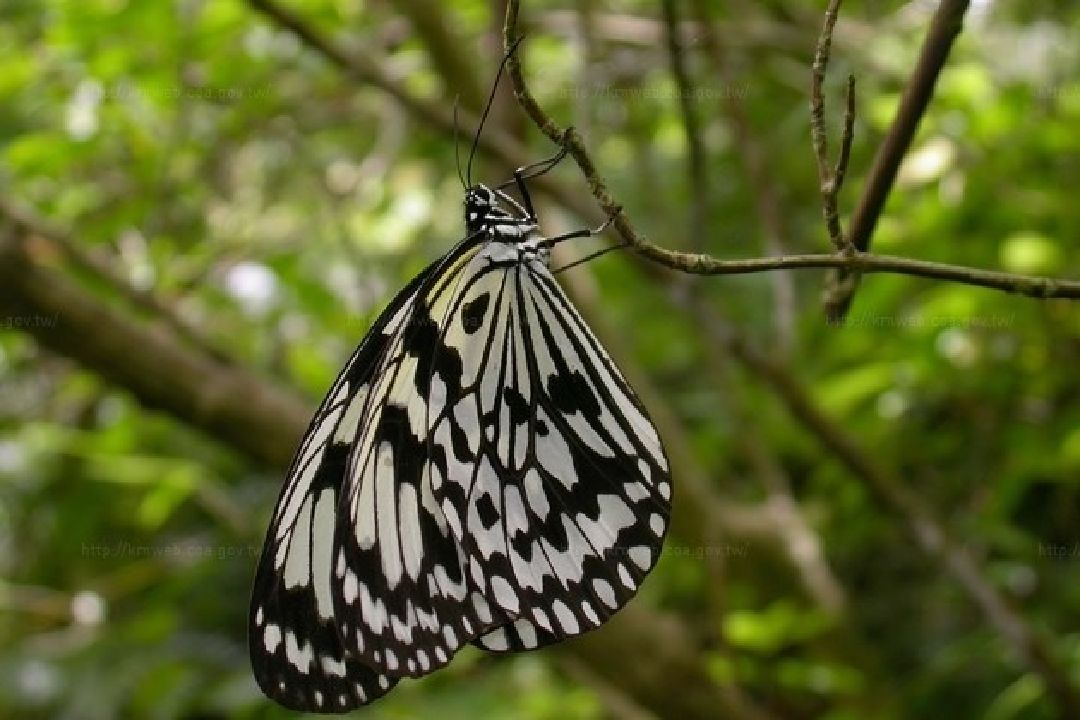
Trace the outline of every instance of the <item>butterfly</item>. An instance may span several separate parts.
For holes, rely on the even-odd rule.
[[[384,695],[403,677],[419,677],[442,667],[468,642],[496,653],[535,649],[598,627],[630,600],[658,559],[669,522],[672,489],[669,465],[659,435],[635,393],[559,286],[549,268],[550,249],[561,241],[594,233],[588,229],[546,239],[541,233],[525,181],[552,168],[565,153],[518,170],[510,182],[493,188],[470,182],[474,140],[464,187],[465,239],[409,281],[382,312],[329,390],[299,446],[276,505],[256,573],[249,620],[249,650],[255,677],[264,693],[289,709],[342,713]],[[515,183],[521,202],[504,189]]]

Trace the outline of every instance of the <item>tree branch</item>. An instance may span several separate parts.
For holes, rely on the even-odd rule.
[[[1039,298],[1080,298],[1080,281],[1030,276],[913,259],[905,257],[859,253],[849,256],[813,254],[734,260],[726,260],[703,254],[682,253],[661,248],[646,241],[625,223],[629,230],[622,236],[642,255],[664,266],[687,273],[705,275],[745,274],[784,269],[839,268],[869,273],[882,272],[951,281]],[[598,186],[606,192],[606,187],[599,181]],[[613,208],[618,208],[608,196]]]
[[[540,131],[554,143],[564,146],[581,170],[593,196],[622,238],[640,254],[664,266],[687,273],[704,275],[739,274],[785,269],[818,268],[840,268],[865,272],[889,272],[958,282],[1041,298],[1080,298],[1080,281],[1027,276],[912,259],[859,253],[849,256],[805,255],[739,260],[723,260],[706,254],[684,253],[664,249],[645,240],[630,223],[599,174],[578,133],[572,128],[562,129],[544,112],[528,89],[523,77],[519,58],[515,54],[510,56],[507,67],[519,103]],[[505,28],[507,49],[514,40],[519,3],[512,0],[508,4]]]
[[[224,364],[206,352],[180,342],[174,329],[165,325],[149,326],[132,321],[46,265],[15,232],[0,227],[0,311],[22,318],[50,318],[56,322],[24,323],[24,327],[47,347],[72,358],[117,385],[131,391],[143,404],[166,412],[202,430],[269,466],[285,467],[310,416],[310,405],[296,395],[231,364]]]
[[[891,190],[902,160],[908,149],[932,96],[937,79],[946,61],[955,39],[961,31],[969,0],[941,0],[932,18],[930,28],[915,68],[904,90],[896,116],[876,155],[851,221],[848,238],[850,244],[856,251],[865,252],[870,248],[872,234]],[[847,268],[830,274],[826,282],[825,312],[830,321],[841,320],[846,314],[858,285],[858,275]]]
[[[36,236],[49,243],[76,269],[103,282],[132,306],[169,326],[177,335],[221,361],[225,361],[225,356],[204,334],[184,320],[174,309],[157,295],[152,292],[135,287],[124,278],[106,261],[82,249],[73,241],[67,231],[38,216],[34,211],[15,202],[6,197],[0,196],[0,220],[5,219],[19,230]]]

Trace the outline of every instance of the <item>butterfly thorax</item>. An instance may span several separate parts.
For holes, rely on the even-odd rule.
[[[504,192],[479,184],[467,189],[465,195],[465,223],[468,237],[482,237],[485,242],[504,244],[516,251],[518,263],[538,259],[547,264],[549,256],[549,249],[545,239],[539,232],[537,223],[519,202]]]

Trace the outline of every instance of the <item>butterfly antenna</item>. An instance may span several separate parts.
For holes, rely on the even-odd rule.
[[[557,274],[574,267],[597,258],[609,252],[616,250],[624,249],[630,246],[630,243],[624,241],[623,243],[603,248],[594,252],[566,265],[560,267],[552,271],[553,274]]]
[[[466,181],[471,188],[471,166],[477,147],[480,135],[494,102],[499,81],[507,63],[525,36],[522,35],[512,42],[501,62],[494,82],[478,126],[470,152],[466,169]]]
[[[467,189],[466,182],[462,172],[460,159],[458,111],[460,96],[455,96],[452,113],[453,121],[453,133],[455,156],[455,161],[457,173],[463,189]]]

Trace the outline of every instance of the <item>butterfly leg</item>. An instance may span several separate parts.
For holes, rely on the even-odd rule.
[[[546,173],[555,167],[569,152],[568,141],[572,128],[567,128],[562,137],[559,151],[549,158],[544,159],[519,168],[514,173],[514,178],[500,185],[500,189],[516,181],[520,189],[524,180],[537,177]]]
[[[550,157],[519,168],[514,173],[514,179],[504,184],[504,186],[516,181],[519,184],[525,180],[534,178],[544,174],[554,168],[568,153],[568,149],[564,146],[556,153]]]
[[[586,228],[573,231],[546,239],[544,243],[546,247],[550,248],[561,242],[568,240],[595,236],[601,234],[613,223],[615,218],[621,210],[621,208],[612,215],[607,218],[601,225],[596,228]]]
[[[616,213],[610,216],[598,227],[594,229],[584,229],[547,239],[545,245],[549,248],[560,242],[570,239],[599,235],[613,223]],[[552,274],[557,274],[566,270],[594,259],[611,251],[629,247],[630,243],[625,240],[619,244],[605,247],[567,264],[552,270]]]
[[[516,184],[529,220],[536,222],[536,216],[525,181],[538,177],[550,171],[564,159],[569,151],[566,140],[569,136],[570,128],[565,133],[560,149],[551,157],[517,168],[513,174],[513,178],[497,186],[496,190],[500,190],[512,184]]]

